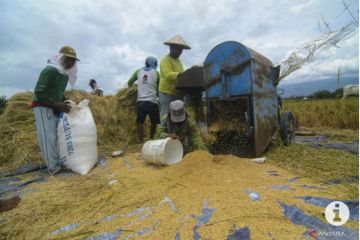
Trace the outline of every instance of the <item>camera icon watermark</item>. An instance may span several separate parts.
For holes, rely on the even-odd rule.
[[[335,201],[328,204],[325,210],[325,217],[326,219],[331,225],[336,226],[340,226],[344,224],[348,221],[350,214],[350,212],[348,206],[344,203],[340,201]]]

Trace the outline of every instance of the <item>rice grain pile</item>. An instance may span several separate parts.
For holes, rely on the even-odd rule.
[[[107,233],[121,233],[117,239],[174,239],[177,234],[183,239],[193,239],[195,231],[204,239],[226,239],[230,230],[248,226],[251,231],[251,239],[268,239],[269,233],[276,239],[299,239],[306,230],[304,226],[294,224],[284,217],[279,201],[300,207],[306,214],[315,216],[324,221],[323,208],[305,204],[298,196],[318,196],[330,198],[346,199],[346,189],[340,185],[331,185],[323,186],[306,178],[299,179],[295,182],[288,182],[293,176],[283,169],[267,164],[258,164],[230,155],[222,155],[214,156],[204,151],[197,151],[189,154],[179,164],[167,167],[156,167],[144,164],[136,153],[109,160],[106,168],[96,167],[88,176],[77,176],[79,175],[50,177],[47,182],[31,185],[32,190],[25,195],[17,208],[3,214],[4,221],[0,221],[0,235],[7,239],[85,239]],[[202,208],[206,206],[213,211],[208,221],[196,229],[197,220],[196,216],[203,216]],[[247,191],[257,192],[260,196],[260,201],[252,201]],[[292,190],[276,190],[271,186],[287,185]],[[350,221],[344,226],[357,229],[357,222]],[[300,187],[304,185],[318,186],[324,189],[312,189]],[[278,176],[271,176],[268,172],[277,172]],[[63,230],[66,225],[68,231]]]

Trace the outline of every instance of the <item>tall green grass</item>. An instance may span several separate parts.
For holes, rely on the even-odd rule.
[[[283,111],[289,111],[293,112],[297,126],[300,127],[305,127],[316,128],[321,127],[343,129],[359,129],[359,105],[358,98],[349,98],[344,100],[338,99],[317,99],[295,100],[283,100]]]

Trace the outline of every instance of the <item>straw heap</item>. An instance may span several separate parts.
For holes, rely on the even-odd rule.
[[[136,103],[136,86],[121,90],[114,96],[99,97],[82,91],[72,90],[65,93],[67,98],[77,103],[84,99],[89,99],[89,105],[97,127],[98,143],[99,153],[112,151],[126,148],[136,143],[136,136],[135,119],[136,113],[135,109]],[[0,167],[3,169],[13,169],[25,163],[32,163],[41,162],[40,150],[37,141],[37,136],[34,117],[31,109],[27,109],[28,104],[31,103],[33,95],[31,92],[17,94],[10,98],[6,110],[0,117],[0,138],[2,152],[0,150]]]

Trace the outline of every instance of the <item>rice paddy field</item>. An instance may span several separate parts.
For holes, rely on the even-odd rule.
[[[285,100],[283,105],[284,111],[289,111],[293,112],[298,126],[312,128],[318,128],[345,129],[349,129],[358,130],[359,126],[359,103],[358,98],[352,97],[354,98],[348,98],[344,100],[338,99],[319,99],[289,100]]]
[[[320,234],[331,231],[343,232],[350,239],[358,239],[358,191],[359,187],[358,122],[359,113],[358,98],[323,100],[284,100],[283,111],[293,111],[298,129],[295,144],[287,147],[282,145],[276,133],[264,156],[265,162],[259,163],[232,155],[213,155],[206,151],[195,151],[186,155],[179,164],[166,167],[150,165],[143,162],[140,152],[142,145],[137,143],[135,124],[135,109],[136,89],[130,88],[119,91],[115,96],[100,97],[77,91],[66,92],[67,97],[77,102],[85,98],[90,99],[90,106],[97,126],[99,155],[103,156],[103,162],[98,164],[88,175],[82,176],[69,172],[50,177],[44,169],[21,175],[4,177],[10,172],[25,164],[37,164],[42,163],[38,146],[33,113],[25,107],[31,102],[32,92],[17,94],[10,99],[4,113],[0,115],[0,140],[1,144],[0,159],[0,200],[6,200],[18,195],[21,199],[19,204],[10,210],[0,212],[0,239],[211,239],[315,239],[311,234]],[[339,227],[334,227],[325,221],[323,201],[341,200],[351,204],[350,221]],[[111,152],[119,149],[124,150],[125,154],[119,157],[111,157]],[[19,188],[11,190],[14,185]]]

